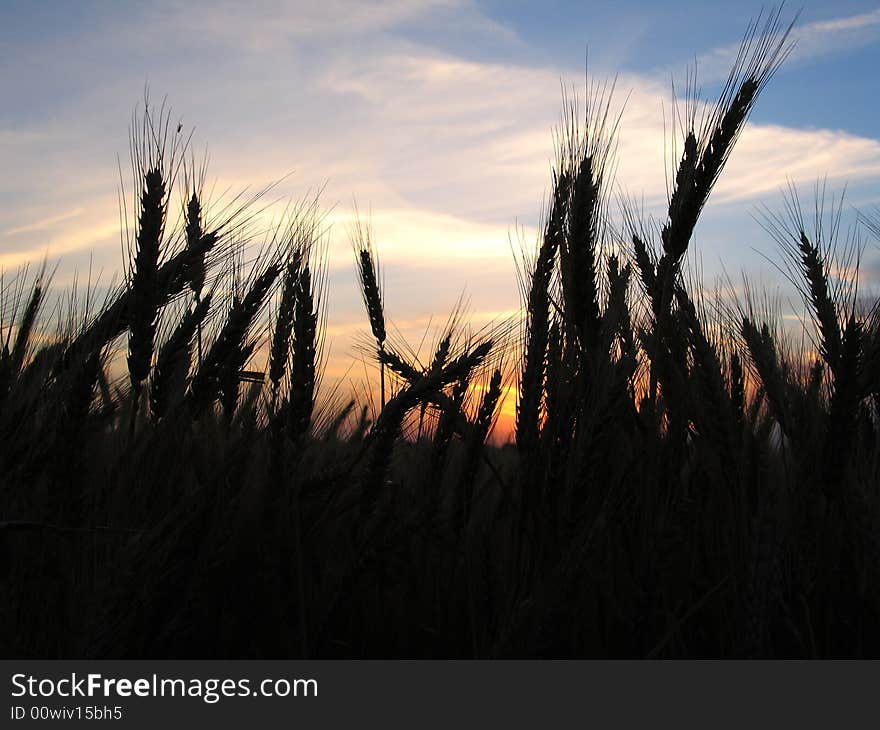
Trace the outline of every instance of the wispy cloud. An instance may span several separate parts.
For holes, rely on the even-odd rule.
[[[872,11],[828,20],[799,23],[795,25],[791,38],[794,43],[786,62],[789,68],[824,56],[842,51],[849,51],[880,42],[880,7]],[[700,80],[707,83],[716,82],[725,79],[736,58],[740,47],[740,42],[725,44],[698,55],[696,62]],[[667,76],[670,71],[679,68],[669,67],[666,71]]]
[[[83,212],[83,208],[77,208],[64,213],[21,225],[0,232],[0,236],[11,237],[27,233],[32,233],[54,228],[60,224],[65,223],[77,217]]]
[[[861,44],[877,42],[880,38],[880,7],[869,12],[823,21],[817,21],[804,25],[798,32],[798,37],[804,40],[802,54],[815,53],[820,49],[824,52],[846,48],[852,48],[854,44]]]

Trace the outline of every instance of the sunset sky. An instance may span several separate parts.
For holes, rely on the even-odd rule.
[[[672,79],[683,85],[687,65],[696,62],[705,95],[714,96],[749,20],[761,11],[762,2],[535,2],[447,0],[368,2],[13,2],[0,4],[0,165],[0,266],[9,271],[30,260],[61,261],[54,283],[65,286],[75,271],[103,270],[105,279],[121,268],[117,157],[127,165],[127,124],[148,83],[153,100],[166,99],[187,128],[194,127],[194,150],[210,152],[209,178],[219,189],[261,186],[290,173],[274,196],[297,197],[326,184],[322,200],[330,212],[329,338],[332,373],[342,373],[355,355],[352,343],[365,326],[348,239],[354,204],[369,213],[384,268],[388,315],[415,345],[431,319],[438,328],[463,293],[475,322],[514,313],[520,305],[510,239],[534,242],[540,206],[548,190],[553,128],[560,114],[561,84],[582,89],[587,53],[591,77],[616,80],[615,109],[626,103],[619,134],[615,189],[644,200],[645,210],[661,216],[665,199],[664,114],[669,115]],[[708,282],[724,270],[773,285],[780,277],[762,256],[775,254],[775,245],[755,218],[760,203],[778,211],[787,179],[797,183],[807,201],[816,182],[827,177],[829,191],[846,192],[848,218],[854,208],[870,212],[880,201],[880,105],[876,94],[880,52],[880,6],[862,1],[806,2],[796,31],[797,49],[766,90],[710,202],[696,235],[696,249]],[[869,240],[864,275],[880,280],[877,243]]]

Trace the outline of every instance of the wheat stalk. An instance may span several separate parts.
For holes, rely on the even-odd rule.
[[[192,342],[197,330],[208,314],[212,296],[208,294],[199,301],[195,308],[186,312],[174,330],[159,350],[153,372],[150,391],[150,399],[152,418],[157,420],[167,415],[169,407],[180,401],[184,396],[187,376],[190,368],[192,357]]]

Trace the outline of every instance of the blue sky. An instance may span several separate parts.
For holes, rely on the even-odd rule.
[[[154,101],[164,96],[193,135],[195,149],[210,151],[209,178],[221,189],[264,184],[291,172],[277,193],[295,198],[326,184],[322,200],[330,212],[330,309],[331,371],[344,372],[355,333],[364,329],[348,241],[355,198],[361,210],[369,209],[385,268],[389,311],[404,335],[417,341],[431,321],[439,325],[464,290],[475,322],[515,312],[519,305],[510,238],[533,240],[553,154],[551,131],[560,111],[560,82],[582,88],[586,56],[595,78],[617,77],[617,104],[629,98],[621,121],[616,181],[619,189],[644,199],[647,211],[662,216],[665,187],[663,113],[669,113],[671,79],[683,80],[687,65],[696,62],[707,95],[712,95],[749,20],[762,11],[760,2],[597,2],[473,0],[274,2],[3,2],[0,6],[0,165],[0,265],[9,271],[29,260],[61,261],[55,283],[69,284],[75,271],[120,271],[117,155],[126,165],[127,125],[147,83]],[[780,188],[792,179],[809,201],[811,186],[826,176],[830,191],[846,190],[850,206],[870,210],[880,202],[880,104],[874,91],[880,59],[880,4],[846,0],[833,3],[805,2],[795,34],[799,45],[763,95],[698,228],[695,248],[708,283],[723,270],[777,286],[780,277],[762,256],[775,254],[774,243],[753,218],[758,204],[781,208]]]

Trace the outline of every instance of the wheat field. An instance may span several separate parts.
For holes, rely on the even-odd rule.
[[[3,276],[0,370],[0,645],[7,656],[36,658],[499,657],[878,657],[880,648],[880,306],[858,290],[859,250],[828,234],[791,190],[781,211],[766,220],[784,270],[804,298],[807,337],[792,339],[760,290],[713,298],[687,267],[694,228],[756,103],[791,48],[789,30],[778,12],[750,27],[726,85],[713,104],[686,104],[665,220],[650,222],[624,200],[616,220],[609,179],[618,121],[604,92],[588,98],[583,113],[566,103],[539,241],[522,262],[523,320],[472,332],[463,312],[454,312],[424,363],[391,335],[378,251],[367,220],[351,236],[369,339],[360,346],[379,383],[369,394],[331,391],[322,382],[326,334],[326,233],[319,199],[301,201],[262,242],[250,236],[261,193],[209,206],[204,168],[194,162],[166,110],[146,107],[131,128],[131,158],[137,195],[125,215],[125,277],[103,302],[54,291],[46,268]],[[510,440],[492,432],[508,390],[517,410]],[[858,223],[868,240],[880,238],[880,224],[867,215]]]

